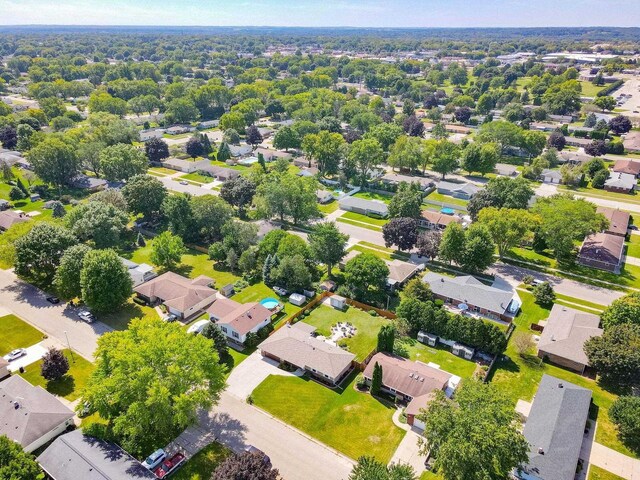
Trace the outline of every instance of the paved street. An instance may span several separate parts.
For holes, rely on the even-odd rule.
[[[71,348],[89,360],[93,360],[93,353],[97,347],[97,338],[102,334],[112,329],[99,321],[89,325],[75,316],[74,309],[65,304],[52,305],[46,301],[46,295],[38,289],[17,279],[13,272],[6,270],[0,270],[0,304],[15,314],[38,328],[51,337],[55,338],[62,345],[67,346],[66,331]]]
[[[535,190],[535,194],[541,197],[546,197],[554,195],[558,193],[564,193],[568,192],[573,194],[574,197],[579,198],[583,198],[596,205],[606,207],[628,211],[634,213],[640,213],[640,204],[602,198],[584,195],[579,194],[579,193],[561,189],[558,189],[556,185],[546,184],[540,184]]]
[[[180,183],[180,181],[170,176],[164,177],[157,177],[166,187],[168,190],[181,193],[188,193],[193,196],[212,195],[218,195],[218,191],[205,188],[192,184],[188,184],[184,185]],[[181,172],[180,175],[184,175]]]

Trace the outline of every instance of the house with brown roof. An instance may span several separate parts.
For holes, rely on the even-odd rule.
[[[0,435],[5,435],[10,439],[21,445],[26,452],[32,452],[55,438],[73,424],[74,412],[65,405],[57,398],[39,386],[34,386],[17,374],[0,383]]]
[[[615,172],[628,174],[632,175],[636,177],[640,176],[640,162],[626,159],[621,159],[616,161],[612,169]]]
[[[583,265],[619,274],[622,262],[625,238],[621,236],[600,232],[587,236],[584,240],[577,258],[578,262]]]
[[[223,297],[219,297],[207,308],[207,312],[211,320],[218,325],[230,341],[240,344],[244,344],[248,334],[257,332],[270,323],[273,312],[257,302],[251,302],[246,304],[242,304],[230,299]]]
[[[424,270],[424,264],[416,264],[396,259],[384,261],[389,269],[389,274],[387,280],[387,287],[393,290],[400,288],[405,285],[407,281],[414,277],[415,275]]]
[[[289,366],[303,370],[309,375],[331,385],[337,385],[346,377],[351,370],[355,355],[344,350],[336,345],[317,338],[314,335],[316,328],[303,322],[298,322],[293,325],[287,324],[273,333],[258,346],[262,356],[272,359]]]
[[[210,277],[202,275],[194,279],[187,278],[173,272],[167,272],[136,287],[134,291],[139,299],[151,305],[163,304],[171,314],[175,315],[182,320],[186,320],[203,312],[216,298],[216,290],[209,286],[214,282]]]
[[[584,351],[584,345],[586,341],[593,337],[602,335],[603,331],[599,326],[600,318],[596,315],[579,311],[555,303],[548,317],[538,343],[538,357],[547,358],[550,362],[570,369],[582,374],[588,365],[588,359]]]
[[[635,131],[631,131],[623,136],[623,143],[625,150],[632,152],[640,152],[640,132]]]
[[[0,211],[0,231],[6,231],[11,227],[16,224],[25,222],[30,220],[30,217],[24,213],[17,213],[11,210],[7,210],[3,211]]]
[[[428,402],[438,390],[446,390],[453,376],[447,372],[421,362],[416,362],[384,352],[379,352],[372,357],[364,371],[363,376],[369,385],[371,382],[374,368],[377,362],[382,368],[382,389],[395,396],[402,401],[408,402],[407,409],[407,423],[418,428],[424,428],[424,425],[415,418],[420,409],[424,408]]]
[[[462,218],[454,215],[448,215],[436,211],[426,210],[422,210],[422,216],[419,220],[419,225],[424,228],[431,230],[443,230],[451,223],[462,223]]]
[[[631,217],[629,213],[622,210],[605,207],[598,207],[596,212],[605,216],[609,222],[609,226],[605,231],[605,233],[626,237]]]

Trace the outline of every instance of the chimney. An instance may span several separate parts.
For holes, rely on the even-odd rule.
[[[540,455],[544,455],[545,453],[543,448],[541,447],[538,448],[538,452]]]

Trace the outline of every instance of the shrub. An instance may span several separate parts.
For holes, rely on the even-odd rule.
[[[534,287],[533,293],[536,303],[542,306],[547,307],[551,306],[555,300],[555,294],[553,288],[549,282],[544,282]]]
[[[67,359],[61,351],[54,348],[50,348],[42,359],[41,372],[42,377],[50,381],[60,380],[69,370],[69,363]]]
[[[372,309],[371,308],[368,312],[368,314],[374,317],[376,317],[378,314],[376,310]]]

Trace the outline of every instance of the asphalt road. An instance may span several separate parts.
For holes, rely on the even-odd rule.
[[[46,301],[46,294],[37,288],[18,279],[14,273],[8,270],[0,270],[0,305],[57,340],[62,345],[66,346],[70,344],[71,348],[87,359],[93,360],[93,353],[97,347],[97,340],[100,335],[112,329],[99,321],[89,325],[78,318],[74,309],[66,304],[53,305]]]
[[[165,186],[168,190],[176,192],[184,193],[188,193],[193,196],[214,195],[218,195],[218,192],[215,190],[207,189],[196,185],[190,184],[182,185],[179,180],[169,177],[157,177]]]

